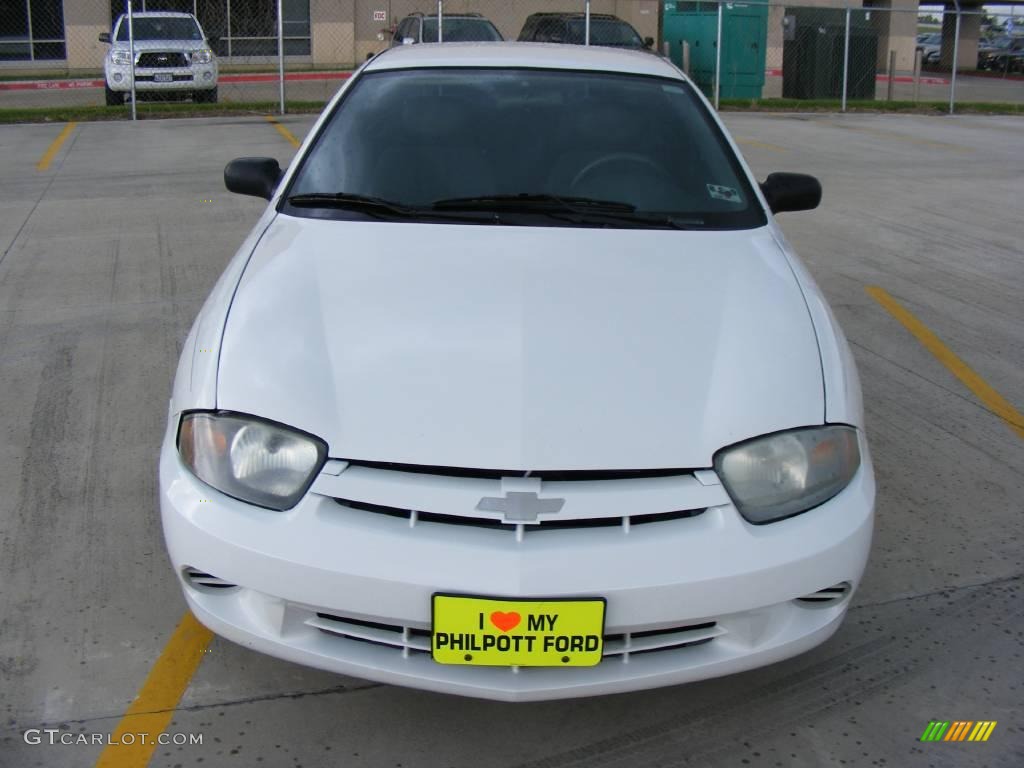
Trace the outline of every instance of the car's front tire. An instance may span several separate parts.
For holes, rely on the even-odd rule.
[[[200,91],[195,91],[194,98],[195,103],[217,103],[218,99],[218,88],[216,87],[212,89]]]
[[[105,86],[105,100],[107,106],[119,106],[125,104],[124,93],[113,91],[109,86]]]

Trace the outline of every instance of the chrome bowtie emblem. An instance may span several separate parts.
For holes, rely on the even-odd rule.
[[[540,499],[536,492],[515,492],[511,491],[506,493],[504,497],[483,497],[476,506],[476,511],[495,512],[502,513],[506,522],[537,522],[539,514],[555,514],[561,510],[565,502],[564,498]]]

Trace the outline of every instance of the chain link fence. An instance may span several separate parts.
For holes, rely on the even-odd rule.
[[[1024,103],[1024,18],[1015,17],[1013,6],[921,6],[901,0],[878,0],[874,5],[842,0],[807,0],[797,5],[775,2],[719,2],[712,0],[251,0],[132,0],[137,33],[128,36],[127,0],[0,0],[0,108],[102,106],[130,115],[130,80],[136,83],[136,100],[196,100],[280,110],[283,103],[314,105],[326,102],[361,61],[390,47],[425,42],[497,39],[632,47],[667,56],[687,71],[715,104],[783,99],[834,104],[839,110],[866,101],[943,102],[953,109],[965,102]]]

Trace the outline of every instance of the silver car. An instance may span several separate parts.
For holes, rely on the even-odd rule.
[[[134,76],[136,93],[190,94],[197,103],[213,103],[217,101],[218,65],[211,46],[196,18],[192,14],[164,12],[133,13],[132,34],[135,56]],[[132,66],[128,17],[122,14],[114,24],[113,33],[100,33],[99,41],[112,45],[104,61],[107,106],[123,104],[131,90]]]

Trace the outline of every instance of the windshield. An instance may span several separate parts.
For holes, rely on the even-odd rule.
[[[443,16],[443,42],[478,42],[501,41],[502,37],[492,23],[484,19],[449,18]],[[422,42],[437,42],[437,19],[428,17],[423,19]]]
[[[640,48],[644,46],[640,37],[630,25],[620,20],[608,20],[592,19],[590,27],[590,41],[592,45],[605,46]],[[568,43],[584,44],[585,39],[585,19],[574,19],[569,21]]]
[[[329,118],[293,181],[286,196],[332,195],[361,196],[411,208],[430,208],[443,200],[451,211],[455,199],[505,196],[573,198],[617,204],[638,214],[657,214],[684,217],[689,227],[737,229],[763,225],[766,219],[730,147],[689,84],[677,80],[621,74],[545,70],[456,68],[373,72],[360,77]],[[288,208],[295,215],[327,215],[306,209]],[[478,199],[472,210],[478,212],[487,205]],[[330,214],[342,217],[353,215],[346,211]]]
[[[136,40],[147,40],[170,41],[184,40],[201,41],[203,37],[197,23],[194,19],[186,17],[140,17],[136,16],[133,20],[133,35]],[[120,42],[129,42],[128,18],[122,17],[119,24],[116,40]]]

